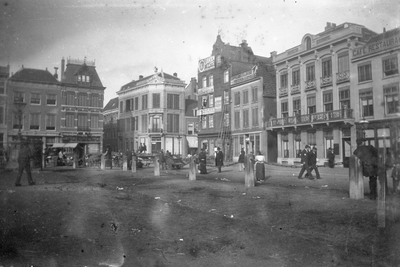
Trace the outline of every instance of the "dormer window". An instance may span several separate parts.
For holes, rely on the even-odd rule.
[[[308,36],[305,40],[305,42],[306,50],[310,50],[311,48],[311,38],[309,37]]]
[[[85,84],[89,85],[90,83],[90,76],[88,75],[83,74],[79,74],[77,77],[78,81],[78,84]]]

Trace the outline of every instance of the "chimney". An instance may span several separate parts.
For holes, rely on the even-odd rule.
[[[384,26],[383,31],[384,34],[386,32],[386,28]]]
[[[246,40],[242,40],[242,43],[239,45],[243,48],[249,47],[248,46],[247,41]]]
[[[174,73],[173,74],[174,77],[178,77],[176,72]]]
[[[329,30],[333,27],[332,26],[330,22],[327,22],[327,24],[325,28],[325,31]]]
[[[332,28],[336,28],[336,23],[332,23]]]
[[[57,73],[58,67],[54,67],[55,71],[54,76],[57,80],[58,78],[58,74]]]
[[[139,79],[143,79],[143,75],[139,75]]]
[[[65,60],[66,59],[62,58],[61,62],[61,66],[60,81],[62,82],[64,78],[65,64]]]

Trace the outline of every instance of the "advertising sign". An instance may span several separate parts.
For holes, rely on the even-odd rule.
[[[215,68],[215,56],[212,56],[207,58],[199,60],[198,67],[198,72],[202,72]]]
[[[354,48],[353,51],[353,58],[359,57],[388,49],[390,49],[396,46],[400,45],[400,34],[398,34],[375,42],[369,43],[363,46]]]

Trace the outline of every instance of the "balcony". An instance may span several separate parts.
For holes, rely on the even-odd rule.
[[[279,96],[287,96],[288,94],[288,88],[286,87],[281,87],[283,88],[279,88]]]
[[[315,80],[310,80],[305,82],[305,91],[315,90],[316,88],[316,80],[314,79]]]
[[[353,109],[343,109],[339,110],[336,110],[311,114],[307,114],[290,117],[271,119],[266,123],[266,127],[271,129],[272,128],[281,128],[291,126],[295,127],[304,125],[313,124],[324,123],[328,124],[332,122],[350,122],[354,121],[353,113]]]
[[[295,94],[300,93],[300,84],[296,84],[298,85],[291,85],[291,95]]]
[[[321,86],[322,87],[326,87],[332,85],[332,76],[325,76],[327,77],[322,77],[320,78]]]
[[[337,73],[336,76],[336,82],[337,84],[349,81],[350,79],[350,72],[348,71],[343,71],[345,72]]]

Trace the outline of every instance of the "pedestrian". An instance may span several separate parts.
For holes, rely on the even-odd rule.
[[[261,151],[258,151],[256,157],[255,155],[255,159],[256,181],[266,180],[265,179],[265,167],[264,162],[265,164],[265,159],[264,155],[262,155]]]
[[[245,168],[244,162],[245,158],[245,152],[243,148],[242,148],[238,159],[239,167],[239,172],[242,172]]]
[[[159,162],[161,166],[162,170],[164,170],[165,166],[165,161],[166,163],[165,158],[164,152],[161,148],[161,150],[159,154]]]
[[[108,146],[104,155],[105,161],[105,165],[106,167],[108,163],[109,165],[111,170],[112,168],[112,153],[110,147]]]
[[[393,168],[391,174],[391,176],[393,180],[393,193],[396,193],[399,185],[400,179],[400,152],[395,152],[395,155],[393,163]]]
[[[128,148],[126,151],[127,162],[127,166],[128,170],[131,170],[132,166],[132,153]]]
[[[221,169],[223,165],[224,167],[224,155],[220,148],[221,147],[217,147],[216,160],[216,165],[218,169],[218,172],[221,173]]]
[[[369,177],[370,199],[375,200],[377,196],[377,186],[378,164],[378,152],[376,148],[371,145],[365,145],[363,142],[366,140],[363,138],[357,138],[356,141],[357,145],[357,149],[352,153],[358,158],[359,158],[363,176]]]
[[[316,175],[316,176],[317,179],[321,179],[317,164],[317,148],[314,146],[311,151],[309,155],[309,159],[310,173],[314,170]]]
[[[21,186],[21,183],[20,183],[23,172],[25,170],[28,179],[29,185],[34,185],[35,183],[32,178],[32,176],[30,166],[30,160],[32,156],[32,153],[30,149],[29,144],[26,140],[23,140],[21,144],[21,148],[19,152],[18,159],[18,165],[19,163],[18,171],[17,180],[16,178],[15,186]]]
[[[207,174],[206,163],[206,154],[204,150],[205,149],[201,149],[201,150],[198,157],[199,163],[199,168],[200,174]]]
[[[214,152],[215,166],[217,166],[217,159],[218,147],[214,147]]]
[[[308,145],[306,145],[304,150],[301,153],[301,159],[302,167],[300,172],[298,176],[298,179],[303,179],[302,175],[306,170],[309,178],[310,179],[314,179],[311,173],[310,172],[310,167],[309,169],[310,163],[309,164],[310,152],[310,146]]]
[[[330,168],[334,168],[335,166],[335,156],[334,152],[331,147],[328,150],[327,155],[328,161],[328,165]]]

